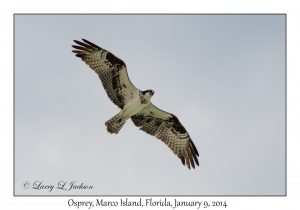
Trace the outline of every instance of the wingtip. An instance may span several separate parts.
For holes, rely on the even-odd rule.
[[[73,40],[76,44],[81,45],[81,42],[77,40]]]
[[[193,168],[194,170],[195,168],[195,167],[193,159],[191,159],[190,162]]]
[[[199,157],[199,154],[197,149],[195,145],[192,140],[191,138],[190,141],[192,148],[197,156]]]
[[[185,162],[184,157],[178,157],[180,158],[183,165],[184,166],[185,166]]]

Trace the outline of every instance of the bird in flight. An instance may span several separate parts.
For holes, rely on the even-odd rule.
[[[97,73],[107,94],[111,101],[121,109],[121,111],[105,123],[108,132],[117,134],[128,119],[130,118],[139,129],[161,140],[180,158],[183,165],[187,165],[189,169],[191,165],[194,169],[196,163],[199,167],[198,159],[199,155],[196,147],[188,133],[176,116],[160,109],[153,105],[150,99],[154,95],[154,91],[150,89],[149,90],[141,91],[132,84],[128,76],[126,65],[123,61],[108,51],[87,40],[83,39],[83,42],[75,40],[74,41],[77,45],[72,45],[76,50],[71,51],[80,58],[93,70]]]

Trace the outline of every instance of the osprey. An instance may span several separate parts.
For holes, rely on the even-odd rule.
[[[192,140],[184,127],[175,115],[164,111],[154,106],[150,100],[154,94],[154,90],[149,90],[141,91],[134,86],[129,79],[125,63],[120,59],[108,51],[82,38],[83,42],[75,40],[73,41],[79,45],[72,45],[73,48],[78,49],[71,51],[81,58],[88,66],[98,74],[106,92],[111,101],[121,109],[121,111],[105,123],[108,132],[117,134],[128,119],[131,118],[134,124],[142,130],[149,134],[154,136],[164,142],[181,160],[182,164],[187,166],[190,170],[190,165],[195,169],[195,163],[199,166],[198,158],[199,154]]]

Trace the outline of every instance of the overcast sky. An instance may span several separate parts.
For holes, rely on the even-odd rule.
[[[285,195],[285,15],[15,15],[15,195]],[[151,101],[159,108],[176,115],[189,133],[199,152],[199,167],[191,170],[181,164],[180,159],[161,141],[141,131],[129,119],[118,135],[112,135],[107,132],[104,123],[120,111],[108,98],[97,75],[82,61],[71,52],[74,38],[79,41],[82,37],[110,51],[126,63],[130,79],[135,86],[141,90],[152,89],[156,92]],[[93,189],[64,191],[59,189],[47,190],[25,189],[21,186],[26,180],[32,184],[37,181],[45,185],[52,185],[56,188],[60,181],[72,182],[92,186]]]

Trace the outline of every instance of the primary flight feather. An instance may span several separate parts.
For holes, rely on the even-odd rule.
[[[142,91],[136,88],[131,82],[128,76],[126,65],[123,61],[108,51],[82,38],[83,42],[75,40],[74,41],[77,45],[73,45],[71,46],[77,50],[72,51],[86,63],[93,70],[98,74],[106,92],[111,101],[121,109],[120,112],[105,123],[108,132],[117,134],[128,119],[131,118],[134,124],[142,130],[149,134],[154,136],[162,141],[180,158],[183,165],[187,165],[190,170],[190,166],[195,167],[195,163],[199,166],[198,157],[199,155],[195,145],[184,127],[175,115],[161,110],[152,104],[150,100],[154,94],[154,90],[148,90]]]

